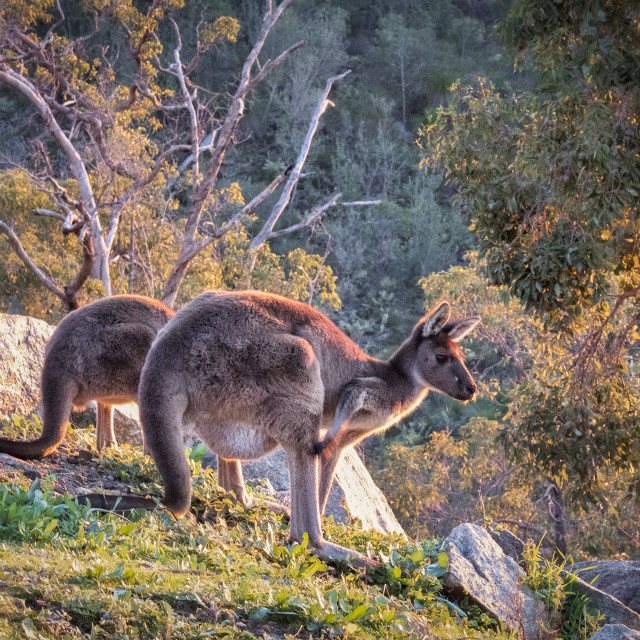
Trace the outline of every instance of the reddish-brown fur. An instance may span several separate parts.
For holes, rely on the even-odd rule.
[[[321,313],[310,306],[277,296],[255,292],[209,292],[201,295],[174,317],[160,333],[149,353],[140,379],[139,404],[144,436],[165,483],[165,505],[180,517],[190,506],[190,471],[183,451],[183,424],[192,423],[198,436],[218,455],[221,465],[219,476],[221,485],[247,500],[238,460],[258,458],[281,444],[287,453],[291,485],[291,539],[301,540],[305,532],[317,553],[328,558],[358,558],[358,554],[322,540],[320,517],[342,448],[387,427],[415,409],[431,388],[468,401],[477,389],[464,364],[456,343],[480,321],[476,317],[448,324],[449,306],[445,302],[419,322],[409,338],[387,362],[371,358]],[[321,449],[328,455],[317,456]]]

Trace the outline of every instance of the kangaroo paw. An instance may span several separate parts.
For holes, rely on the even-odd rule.
[[[354,568],[361,569],[371,569],[380,568],[381,564],[377,561],[355,551],[327,541],[324,541],[311,549],[311,552],[322,560],[330,562],[342,561],[350,563]]]

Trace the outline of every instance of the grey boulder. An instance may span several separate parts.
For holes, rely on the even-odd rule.
[[[486,530],[476,525],[466,523],[456,527],[444,541],[442,547],[449,559],[449,568],[443,579],[444,584],[456,597],[461,598],[466,594],[470,599],[511,631],[521,633],[529,640],[541,637],[548,622],[546,612],[541,602],[536,600],[530,589],[521,583],[524,573],[515,560],[506,555]]]
[[[640,640],[640,632],[630,629],[622,624],[607,624],[595,633],[591,638],[591,640]]]

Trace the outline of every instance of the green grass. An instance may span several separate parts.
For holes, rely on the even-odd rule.
[[[440,554],[437,540],[411,544],[398,535],[385,536],[335,524],[330,518],[325,523],[326,538],[383,560],[383,569],[368,576],[345,565],[329,567],[308,552],[306,545],[286,545],[288,523],[263,507],[246,511],[218,492],[215,473],[200,466],[201,449],[195,449],[190,457],[194,478],[194,515],[178,523],[166,512],[133,511],[125,517],[89,508],[65,495],[55,495],[53,478],[26,486],[24,482],[0,484],[0,637],[23,639],[100,639],[293,638],[397,638],[422,637],[428,633],[443,638],[506,637],[494,631],[474,629],[442,596],[440,578],[446,568],[446,556]],[[146,494],[161,495],[161,486],[152,462],[127,447],[101,455],[98,466]],[[86,446],[87,432],[76,436]]]

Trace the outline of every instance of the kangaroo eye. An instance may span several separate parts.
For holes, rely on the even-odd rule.
[[[446,363],[448,361],[448,357],[445,355],[440,354],[436,355],[436,362],[441,365]]]

